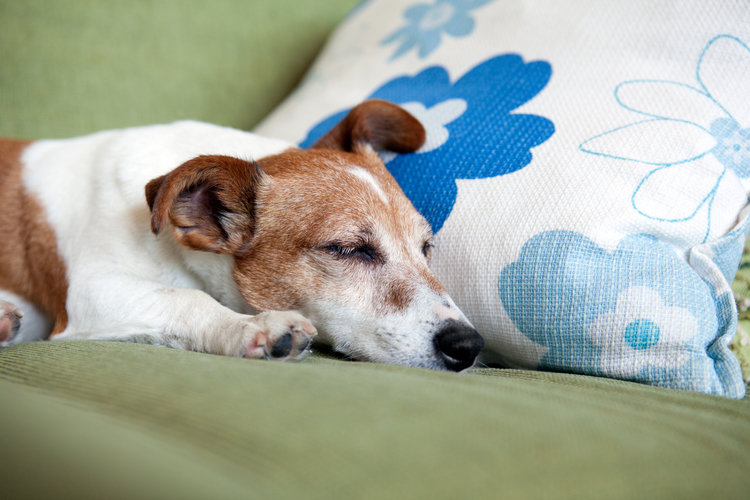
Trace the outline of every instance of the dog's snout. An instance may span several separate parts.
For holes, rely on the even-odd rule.
[[[454,320],[448,320],[445,324],[434,336],[434,342],[436,350],[441,357],[447,369],[454,371],[460,371],[472,366],[481,349],[484,347],[484,340],[473,327],[461,322]]]

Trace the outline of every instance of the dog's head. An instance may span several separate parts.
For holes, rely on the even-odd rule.
[[[382,101],[368,101],[354,108],[340,123],[309,150],[293,149],[253,162],[222,156],[199,156],[146,185],[146,196],[152,211],[152,230],[158,234],[169,222],[177,242],[192,249],[233,255],[234,261],[233,277],[245,301],[257,311],[298,309],[316,325],[321,339],[340,351],[357,359],[459,371],[472,365],[484,342],[428,268],[432,235],[428,222],[418,214],[381,161],[375,150],[413,152],[425,141],[425,131],[417,120],[398,106]]]

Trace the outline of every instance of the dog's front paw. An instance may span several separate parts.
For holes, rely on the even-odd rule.
[[[249,335],[241,357],[271,359],[276,360],[299,359],[303,357],[317,332],[312,323],[300,314],[292,311],[267,311],[252,317],[251,321],[257,329]]]
[[[13,304],[5,301],[0,300],[0,345],[5,345],[11,341],[17,334],[20,328],[20,319],[23,315],[22,311]]]

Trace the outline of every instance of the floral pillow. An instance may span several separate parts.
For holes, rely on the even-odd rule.
[[[426,126],[428,142],[415,154],[381,153],[388,168],[436,233],[432,268],[486,340],[485,363],[599,375],[738,398],[746,391],[738,363],[728,346],[737,328],[737,310],[729,284],[736,272],[746,237],[750,158],[750,12],[742,2],[563,1],[559,0],[382,0],[362,3],[338,30],[303,83],[256,131],[309,145],[333,126],[353,105],[368,98],[382,98],[402,105]]]

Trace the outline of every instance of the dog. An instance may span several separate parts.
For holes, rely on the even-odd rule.
[[[309,352],[313,337],[354,359],[461,372],[473,365],[484,342],[428,268],[432,244],[431,227],[414,208],[380,160],[377,151],[414,152],[426,141],[421,123],[403,109],[386,101],[372,100],[360,104],[310,149],[300,149],[286,142],[228,128],[193,121],[109,131],[66,140],[0,140],[0,340],[4,346],[32,340],[107,340],[137,342],[223,355],[280,360],[299,359]]]

